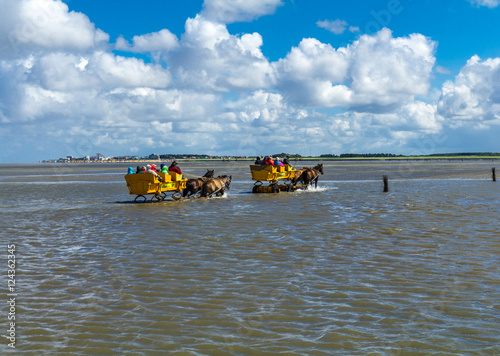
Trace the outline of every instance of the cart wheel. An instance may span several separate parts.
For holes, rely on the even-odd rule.
[[[151,199],[152,202],[159,202],[163,200],[162,196],[158,194],[155,194]]]
[[[181,192],[176,192],[172,194],[172,198],[177,201],[181,199],[182,197],[182,196]]]
[[[146,202],[147,198],[143,195],[137,195],[135,199],[134,200],[135,203],[142,203]]]
[[[252,193],[257,193],[258,191],[258,186],[254,186],[252,190]]]

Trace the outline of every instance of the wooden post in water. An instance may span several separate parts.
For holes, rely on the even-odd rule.
[[[492,178],[493,182],[496,182],[496,176],[495,167],[493,167],[492,170]]]
[[[389,191],[388,184],[388,177],[387,175],[383,175],[383,178],[384,188],[383,192],[387,192]]]

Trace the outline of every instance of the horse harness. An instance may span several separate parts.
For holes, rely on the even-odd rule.
[[[224,188],[230,189],[229,186],[229,180],[226,176],[226,182],[223,184],[222,184],[220,188],[209,195],[210,197],[215,194],[216,194]],[[217,180],[221,181],[221,178],[215,178],[213,179],[219,179]]]
[[[311,178],[311,183],[313,181],[319,176],[320,172],[315,170],[316,169],[312,169],[313,172],[314,170],[315,174],[317,172],[316,176],[312,179]]]

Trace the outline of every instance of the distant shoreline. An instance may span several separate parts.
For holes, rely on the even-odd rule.
[[[500,156],[483,156],[479,155],[477,156],[407,156],[385,157],[310,157],[294,158],[290,159],[291,162],[310,161],[337,161],[341,162],[356,161],[439,161],[475,161],[479,160],[484,161],[493,161],[500,160]],[[178,158],[174,159],[164,159],[130,160],[107,160],[97,161],[75,160],[64,162],[58,162],[55,160],[41,161],[37,163],[68,164],[73,164],[77,163],[84,164],[96,164],[119,163],[158,163],[175,161],[182,162],[231,162],[246,161],[250,162],[255,160],[255,158],[234,158],[224,159],[218,158],[214,159],[194,158]]]

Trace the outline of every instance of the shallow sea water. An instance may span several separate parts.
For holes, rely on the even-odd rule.
[[[65,164],[0,165],[0,196],[1,240],[7,265],[7,244],[16,244],[16,349],[12,351],[4,340],[0,354],[53,355],[500,355],[500,184],[491,180],[491,169],[498,161],[431,162],[325,162],[325,175],[320,177],[318,189],[281,194],[251,194],[252,183],[247,162],[187,162],[180,165],[188,177],[201,175],[209,168],[234,177],[230,189],[223,198],[142,204],[134,204],[123,179],[128,164]],[[382,174],[389,174],[389,193],[383,193]],[[5,305],[3,323],[6,336],[8,310]],[[7,273],[4,269],[4,294],[7,299]],[[313,162],[303,162],[299,165],[312,166]]]

